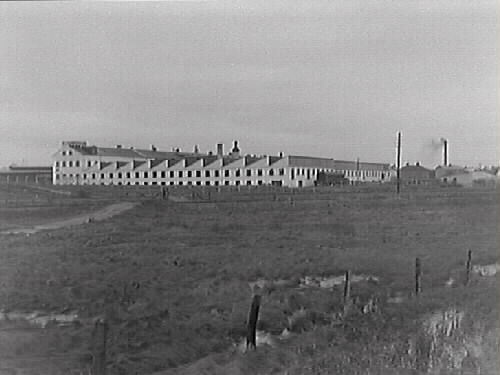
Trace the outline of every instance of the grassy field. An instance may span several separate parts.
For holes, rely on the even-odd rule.
[[[0,362],[5,368],[18,369],[18,374],[77,374],[91,363],[92,319],[104,315],[109,323],[108,374],[190,373],[267,374],[345,373],[350,374],[409,374],[394,348],[415,331],[420,318],[433,310],[456,306],[481,323],[480,332],[498,332],[498,278],[475,278],[467,289],[460,286],[448,288],[444,284],[452,276],[460,285],[468,248],[472,249],[475,264],[490,264],[499,262],[499,196],[497,190],[440,189],[405,190],[400,200],[392,192],[378,186],[375,191],[367,189],[332,191],[323,189],[292,194],[288,191],[212,193],[211,200],[178,202],[149,199],[154,195],[102,194],[98,200],[89,192],[66,197],[63,205],[36,207],[29,204],[0,208],[0,228],[38,224],[99,208],[115,200],[140,199],[141,203],[134,209],[105,221],[33,234],[2,236],[0,246],[0,303],[4,311],[78,311],[84,324],[62,328],[50,327],[42,329],[19,325],[6,327],[0,342]],[[259,329],[277,335],[290,326],[290,319],[299,311],[307,311],[307,317],[294,326],[290,340],[243,355],[229,349],[245,335],[245,323],[252,293],[249,283],[260,279],[288,281],[284,285],[263,290]],[[347,268],[356,274],[374,275],[379,281],[353,284],[352,295],[362,302],[374,297],[380,302],[377,314],[351,314],[338,325],[332,324],[331,317],[342,310],[342,287],[331,289],[297,287],[301,276],[340,276]],[[491,353],[498,353],[498,340],[486,337],[482,369],[499,369]],[[418,255],[423,263],[423,295],[417,299],[410,297],[414,287],[414,262]],[[388,304],[387,299],[397,295],[408,297],[400,304]]]

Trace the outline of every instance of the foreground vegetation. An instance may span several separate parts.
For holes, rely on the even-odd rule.
[[[110,374],[143,374],[167,370],[176,373],[332,373],[404,373],[409,367],[395,348],[417,329],[421,317],[434,310],[455,306],[482,324],[470,328],[473,332],[498,332],[498,278],[475,278],[467,289],[461,286],[467,250],[472,248],[475,264],[498,263],[498,191],[483,190],[439,189],[415,190],[396,200],[390,191],[325,191],[290,195],[278,192],[236,203],[235,193],[217,201],[177,202],[146,199],[136,208],[106,221],[25,236],[15,235],[3,236],[0,246],[0,299],[4,311],[78,311],[83,323],[77,326],[18,331],[0,339],[0,362],[5,366],[22,366],[26,374],[42,373],[61,374],[78,373],[90,363],[92,319],[104,315],[109,322],[108,369]],[[293,332],[289,339],[244,355],[229,349],[245,335],[245,323],[251,296],[250,282],[263,279],[289,281],[282,286],[264,289],[259,329],[278,336],[286,328]],[[298,288],[300,277],[341,275],[347,268],[358,274],[373,275],[379,281],[353,284],[353,297],[362,302],[373,298],[379,302],[377,312],[372,314],[354,312],[337,323],[334,319],[342,309],[342,289]],[[423,262],[423,295],[417,299],[411,297],[414,286],[414,262],[417,255]],[[1,208],[2,223],[7,226],[10,215],[22,216],[22,206],[13,214],[12,208]],[[106,203],[82,194],[77,200],[79,204],[86,199],[98,208]],[[291,328],[290,319],[305,309],[307,316]],[[483,344],[498,353],[497,341],[489,337]],[[68,214],[73,211],[69,204],[60,212],[51,211],[51,217]],[[386,300],[397,295],[405,297],[400,304],[389,304]],[[482,368],[494,368],[488,353]],[[457,281],[451,289],[444,286],[450,277]],[[45,207],[38,209],[36,218],[43,219]]]

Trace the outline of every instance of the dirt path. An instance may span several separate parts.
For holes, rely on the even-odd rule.
[[[51,223],[32,226],[33,227],[13,229],[1,232],[0,234],[32,234],[44,230],[51,230],[88,223],[90,221],[101,221],[133,208],[138,204],[134,202],[122,202],[120,203],[112,204],[97,211],[79,215],[68,219],[57,221]]]

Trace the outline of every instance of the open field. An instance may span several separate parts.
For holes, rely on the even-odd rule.
[[[35,225],[91,212],[110,203],[126,200],[140,202],[135,208],[103,221],[25,235],[2,235],[0,247],[0,305],[4,312],[78,312],[80,325],[36,327],[18,321],[0,322],[0,367],[18,370],[17,374],[77,374],[91,363],[92,320],[101,315],[109,320],[108,374],[190,373],[275,374],[337,373],[360,374],[369,366],[374,374],[413,374],[395,347],[418,329],[418,323],[425,314],[452,306],[475,318],[469,332],[472,336],[488,332],[481,344],[481,374],[498,373],[498,277],[475,277],[468,288],[461,287],[467,251],[472,248],[475,265],[499,263],[499,199],[498,190],[430,189],[404,191],[400,200],[384,187],[333,190],[267,191],[260,195],[250,192],[215,192],[198,191],[194,197],[186,189],[176,193],[186,201],[158,200],[157,189],[129,190],[100,187],[58,198],[64,204],[35,207],[27,190],[16,207],[0,206],[0,230]],[[348,268],[356,275],[372,275],[373,279],[353,284],[352,294],[360,301],[379,300],[377,314],[351,314],[338,324],[331,318],[342,310],[342,288],[301,287],[301,278],[339,276]],[[277,337],[286,327],[293,332],[290,338],[271,347],[262,346],[254,353],[241,354],[230,349],[244,337],[246,317],[252,293],[248,283],[260,280],[264,284],[259,329]],[[411,296],[414,286],[414,265],[417,255],[423,263],[423,295],[417,299]],[[308,315],[291,327],[290,320],[303,310]],[[390,304],[388,300],[400,296],[402,303]],[[451,278],[456,281],[451,288],[444,285]]]

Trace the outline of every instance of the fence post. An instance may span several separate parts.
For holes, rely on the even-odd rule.
[[[106,375],[106,356],[107,334],[107,322],[103,319],[99,319],[95,322],[94,331],[93,355],[92,372],[93,375]]]
[[[472,267],[472,250],[468,250],[467,260],[466,267],[466,274],[465,285],[467,286],[469,284]]]
[[[344,311],[344,315],[348,310],[350,306],[351,298],[350,299],[351,291],[351,274],[350,270],[345,270],[344,293],[343,299],[344,307],[343,305]]]
[[[420,258],[417,257],[416,259],[415,266],[415,294],[418,296],[421,292],[421,263]]]
[[[256,293],[253,297],[249,314],[248,319],[247,328],[246,349],[253,348],[255,351],[257,346],[256,339],[256,331],[258,316],[261,300],[261,296]]]

